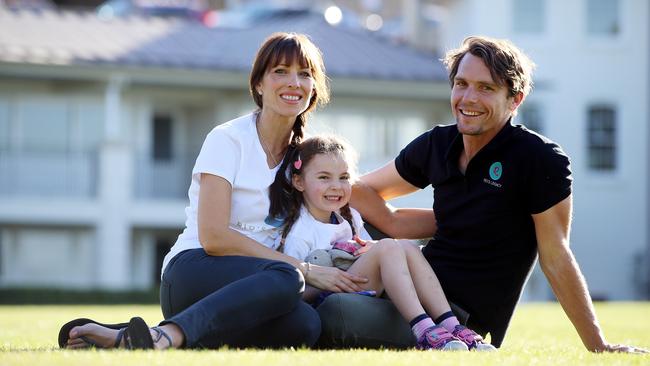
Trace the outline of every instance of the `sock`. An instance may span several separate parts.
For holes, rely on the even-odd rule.
[[[452,311],[447,311],[449,312],[444,313],[437,318],[435,319],[435,323],[439,324],[444,327],[447,331],[451,332],[455,329],[456,325],[460,324],[457,318]]]
[[[426,330],[434,326],[435,324],[431,318],[427,314],[423,313],[412,320],[410,322],[411,327],[414,334],[417,340],[420,340],[425,333]]]

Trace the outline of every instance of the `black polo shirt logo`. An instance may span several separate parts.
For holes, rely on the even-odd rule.
[[[489,176],[491,179],[484,178],[483,181],[486,183],[498,188],[502,188],[502,184],[498,183],[497,181],[501,178],[503,170],[501,162],[496,162],[492,163],[489,169]]]
[[[499,162],[495,162],[490,166],[489,173],[491,179],[495,181],[499,180],[502,174],[502,164]]]

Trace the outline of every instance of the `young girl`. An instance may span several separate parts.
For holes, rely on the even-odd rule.
[[[348,269],[350,273],[368,278],[368,283],[363,284],[364,290],[375,291],[379,295],[385,290],[401,314],[411,325],[419,349],[458,350],[496,350],[493,346],[483,342],[482,337],[460,324],[452,312],[436,276],[416,245],[407,240],[384,239],[377,242],[363,240],[369,237],[358,212],[350,207],[351,183],[355,160],[352,149],[334,137],[316,136],[303,141],[293,156],[287,156],[288,173],[285,180],[278,175],[270,190],[271,207],[270,216],[285,218],[282,239],[283,252],[304,261],[313,250],[329,250],[338,243],[345,243],[354,240],[362,247],[354,253],[357,258]],[[309,268],[304,276],[309,277]]]

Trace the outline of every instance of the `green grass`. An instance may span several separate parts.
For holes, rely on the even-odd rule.
[[[105,322],[121,322],[136,314],[142,316],[149,324],[156,324],[161,318],[159,307],[151,305],[107,306],[0,306],[0,365],[141,365],[173,364],[178,365],[262,365],[266,366],[321,365],[335,365],[358,366],[471,364],[480,365],[650,365],[650,355],[592,354],[586,351],[558,304],[524,304],[518,308],[502,348],[495,354],[368,350],[330,351],[293,350],[277,351],[222,350],[216,351],[105,351],[101,350],[73,351],[59,351],[56,340],[59,327],[68,320],[77,317],[88,317]],[[600,303],[596,305],[602,328],[610,341],[650,348],[650,303]]]

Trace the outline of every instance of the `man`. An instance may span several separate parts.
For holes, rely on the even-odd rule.
[[[634,347],[609,344],[600,329],[584,278],[569,247],[572,202],[570,160],[554,142],[510,122],[531,88],[533,63],[509,41],[469,36],[460,48],[449,52],[444,59],[451,84],[451,108],[457,124],[436,127],[417,138],[403,149],[397,158],[385,166],[362,177],[354,189],[352,205],[371,223],[392,237],[434,237],[422,251],[439,278],[448,299],[468,312],[471,326],[484,335],[490,333],[493,345],[500,346],[528,275],[537,258],[555,294],[588,351],[648,352]],[[422,189],[429,185],[434,187],[433,211],[389,210],[383,201]]]

